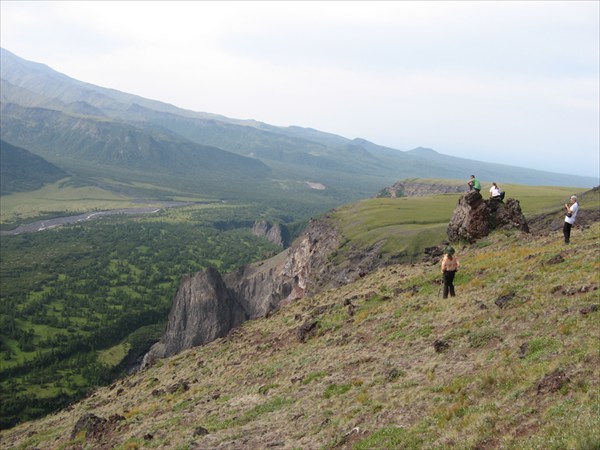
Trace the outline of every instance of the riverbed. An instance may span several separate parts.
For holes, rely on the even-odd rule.
[[[95,211],[77,215],[60,217],[49,219],[41,220],[26,224],[22,224],[12,230],[4,231],[0,231],[0,235],[16,235],[26,233],[38,232],[74,223],[93,220],[107,215],[128,214],[134,215],[137,214],[153,214],[157,213],[163,209],[168,208],[193,204],[189,202],[165,202],[159,206],[135,208],[125,208],[101,211]]]

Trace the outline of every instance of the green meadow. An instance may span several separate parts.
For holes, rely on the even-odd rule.
[[[425,197],[376,198],[364,200],[337,208],[331,215],[333,220],[340,228],[348,246],[362,248],[370,247],[383,242],[382,251],[385,255],[408,261],[419,257],[425,247],[438,244],[445,239],[447,226],[461,194],[439,194]],[[524,216],[529,217],[561,209],[572,194],[586,192],[586,188],[531,186],[510,184],[500,186],[506,193],[506,199],[513,198],[519,200]],[[485,199],[491,183],[482,182],[482,194]],[[419,181],[441,184],[445,180],[419,180]],[[581,208],[585,208],[584,201]]]
[[[64,215],[68,213],[76,214],[94,210],[99,210],[123,208],[136,206],[132,199],[94,186],[81,186],[70,184],[68,179],[56,182],[34,191],[16,193],[0,197],[0,223],[12,223],[47,215],[52,212],[58,215]]]
[[[11,194],[0,197],[0,224],[6,225],[24,223],[38,219],[80,214],[91,211],[107,210],[125,208],[138,208],[142,206],[159,206],[161,201],[169,200],[183,202],[212,202],[217,200],[213,197],[190,194],[174,190],[168,190],[145,183],[134,182],[128,183],[119,183],[111,180],[111,190],[102,188],[103,181],[98,179],[98,185],[94,185],[79,183],[69,178],[45,186],[39,190]],[[140,194],[145,194],[156,200],[140,202]]]

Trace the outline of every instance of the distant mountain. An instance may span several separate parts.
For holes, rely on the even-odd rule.
[[[291,194],[299,201],[310,201],[327,206],[370,196],[400,179],[416,177],[466,179],[472,173],[484,180],[533,184],[593,187],[598,181],[592,178],[551,173],[451,157],[431,150],[417,149],[405,152],[381,146],[359,138],[354,140],[308,128],[275,126],[251,120],[237,120],[214,114],[184,110],[169,104],[82,82],[61,74],[42,64],[24,60],[1,48],[2,108],[2,138],[11,144],[27,148],[59,166],[81,175],[147,181],[167,187],[216,195],[243,196],[264,200],[265,193],[287,200]],[[327,188],[317,193],[298,187],[321,184]]]
[[[51,164],[42,158],[26,150],[12,145],[4,141],[0,141],[0,195],[5,195],[17,192],[34,190],[42,187],[43,185],[57,181],[68,176],[66,172]]]

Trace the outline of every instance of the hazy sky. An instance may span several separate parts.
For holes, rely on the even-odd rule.
[[[95,2],[1,1],[1,46],[23,58],[45,64],[76,79],[162,101],[191,110],[209,112],[240,119],[254,119],[275,125],[309,127],[351,138],[359,137],[404,151],[422,145],[450,155],[566,173],[599,176],[600,114],[599,1],[381,1],[278,1]]]

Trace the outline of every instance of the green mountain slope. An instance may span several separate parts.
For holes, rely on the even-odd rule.
[[[572,246],[563,245],[559,231],[543,235],[526,235],[516,232],[496,233],[477,245],[458,249],[461,267],[456,279],[457,297],[445,301],[438,296],[440,275],[438,264],[393,265],[368,275],[353,284],[295,302],[269,317],[245,324],[225,338],[185,352],[117,382],[57,414],[0,433],[3,448],[214,448],[437,449],[495,448],[514,449],[591,449],[600,446],[600,420],[597,413],[600,388],[598,273],[600,269],[597,248],[600,223],[575,231]]]
[[[0,141],[0,196],[22,191],[29,191],[37,189],[48,183],[56,181],[68,176],[66,172],[53,165],[36,155],[24,149],[12,145],[4,141]]]
[[[1,48],[3,85],[10,85],[10,89],[3,89],[2,102],[55,109],[71,114],[82,114],[102,120],[108,117],[145,130],[157,128],[164,134],[167,130],[183,139],[207,146],[214,146],[230,152],[259,159],[274,170],[272,178],[281,180],[317,182],[333,190],[323,193],[333,198],[358,199],[367,191],[371,194],[399,179],[411,177],[454,177],[462,180],[472,173],[502,182],[593,187],[598,181],[591,178],[562,175],[455,158],[434,153],[405,152],[383,147],[361,139],[353,140],[312,129],[297,127],[278,127],[250,120],[237,120],[213,114],[189,111],[164,103],[85,83],[56,72],[44,65],[24,60]],[[11,144],[26,145],[13,134]]]
[[[223,151],[217,148],[200,145],[161,133],[157,130],[150,130],[111,120],[99,120],[86,117],[67,114],[56,110],[39,108],[26,108],[13,104],[2,103],[2,137],[12,142],[18,141],[33,151],[58,165],[74,170],[83,163],[94,168],[98,165],[115,166],[133,173],[159,173],[191,179],[201,179],[206,187],[222,178],[234,180],[255,178],[259,179],[268,175],[269,169],[258,160],[244,157]],[[177,185],[176,180],[171,184]]]

